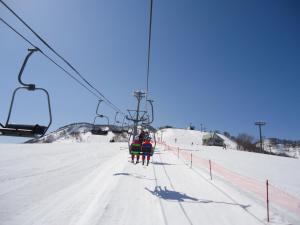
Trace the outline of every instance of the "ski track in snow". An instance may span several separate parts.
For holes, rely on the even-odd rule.
[[[72,144],[71,146],[49,145],[44,145],[47,157],[40,152],[36,151],[25,153],[27,146],[13,158],[13,154],[9,154],[6,159],[0,161],[0,169],[4,169],[0,174],[0,225],[129,225],[221,225],[250,225],[273,224],[288,225],[285,219],[275,213],[271,214],[271,223],[267,223],[265,206],[219,179],[211,181],[207,178],[207,172],[191,168],[173,154],[158,148],[149,166],[130,163],[127,149],[123,150],[124,144],[88,145],[80,145]],[[62,152],[53,149],[60,148]]]

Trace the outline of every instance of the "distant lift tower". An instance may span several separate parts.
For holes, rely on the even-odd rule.
[[[257,121],[256,123],[255,121],[255,126],[256,124],[259,128],[260,142],[260,151],[263,152],[263,143],[262,136],[261,127],[265,125],[267,123],[262,121]]]
[[[134,125],[133,126],[133,136],[134,138],[137,134],[137,131],[139,123],[142,123],[147,121],[148,119],[147,115],[147,111],[140,110],[141,101],[146,95],[146,93],[141,91],[135,91],[134,94],[138,102],[137,103],[137,109],[135,110],[128,110],[129,115],[125,117],[129,120],[132,121]]]

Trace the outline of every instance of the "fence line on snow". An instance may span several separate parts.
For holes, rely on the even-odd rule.
[[[221,176],[222,178],[245,191],[252,193],[259,197],[261,199],[265,200],[268,208],[270,203],[274,204],[286,210],[300,218],[300,199],[270,184],[269,179],[266,184],[257,180],[242,175],[232,171],[210,160],[204,159],[200,157],[187,152],[183,150],[178,147],[171,146],[164,143],[158,143],[161,144],[168,150],[175,154],[179,159],[180,157],[186,161],[190,163],[190,167],[194,166],[206,170],[210,175],[211,180],[212,178],[212,173]]]

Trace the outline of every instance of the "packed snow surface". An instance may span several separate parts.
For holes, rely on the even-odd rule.
[[[149,166],[135,165],[130,162],[127,145],[123,143],[58,143],[50,144],[0,145],[0,224],[7,225],[96,225],[100,224],[111,225],[181,225],[185,224],[234,225],[275,224],[300,224],[299,220],[279,211],[271,211],[271,223],[266,223],[266,209],[264,204],[252,197],[245,195],[221,180],[215,179],[211,181],[205,171],[190,168],[186,163],[168,151],[164,151],[162,147],[158,147]],[[214,151],[213,155],[218,155],[219,151]],[[242,171],[244,167],[240,166],[238,171]]]
[[[225,167],[242,175],[264,182],[268,179],[273,185],[278,187],[287,192],[300,198],[300,173],[295,171],[300,171],[300,160],[293,158],[283,157],[240,151],[236,150],[236,143],[222,135],[218,134],[224,139],[227,146],[229,146],[226,150],[221,147],[213,146],[202,146],[202,138],[205,132],[180,129],[163,129],[158,137],[162,136],[163,141],[172,146],[180,147],[180,148],[193,153],[194,155],[204,159],[211,160]]]

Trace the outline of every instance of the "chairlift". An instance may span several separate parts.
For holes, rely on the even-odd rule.
[[[104,100],[99,100],[98,103],[96,111],[96,116],[94,118],[93,125],[93,129],[92,127],[91,133],[95,135],[106,135],[108,134],[108,130],[104,130],[98,125],[96,125],[96,122],[97,118],[106,118],[107,120],[107,124],[108,122],[107,126],[109,126],[109,118],[106,116],[99,113],[99,107],[101,103]]]
[[[123,133],[123,129],[118,126],[117,124],[120,124],[120,121],[117,120],[117,117],[119,113],[118,110],[115,114],[114,123],[112,127],[111,128],[112,132],[115,134],[119,134]]]
[[[114,124],[120,124],[120,121],[117,120],[117,117],[119,113],[118,110],[115,115],[114,122]]]
[[[47,90],[43,88],[37,88],[35,84],[27,84],[22,81],[22,75],[29,58],[34,52],[41,51],[37,48],[33,48],[35,49],[28,49],[29,52],[26,57],[23,63],[20,71],[18,77],[18,81],[22,86],[15,89],[13,93],[11,102],[7,119],[6,123],[4,125],[0,123],[0,135],[5,136],[25,137],[32,138],[37,138],[41,137],[46,133],[52,122],[52,118],[50,100],[49,94]],[[41,91],[45,93],[47,97],[48,106],[49,114],[49,121],[48,125],[30,124],[18,124],[12,123],[11,124],[10,119],[11,116],[16,93],[20,90],[35,91]]]
[[[152,142],[151,140],[152,145],[151,156],[152,156],[156,147],[157,142],[156,139],[156,129],[154,128],[150,125],[142,124],[139,130],[143,129],[144,131],[149,133],[149,137],[150,135]],[[130,132],[129,130],[128,134],[129,134],[128,140],[129,154],[130,152],[130,146],[133,141],[135,137],[134,138],[133,133],[132,131]],[[132,129],[133,131],[133,128],[131,128]]]

